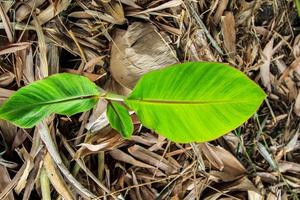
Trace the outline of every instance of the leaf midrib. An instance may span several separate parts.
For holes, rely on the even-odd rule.
[[[72,98],[68,98],[56,100],[48,101],[44,102],[40,102],[30,103],[29,105],[29,103],[25,105],[20,108],[16,108],[11,110],[13,112],[17,111],[15,110],[21,110],[25,108],[23,107],[28,108],[36,106],[44,106],[52,104],[56,104],[68,102],[79,100],[86,99],[98,98],[100,96],[96,95],[88,95],[84,96],[82,95],[80,96],[73,96]],[[6,114],[9,113],[11,112],[6,112]]]
[[[200,105],[219,104],[231,104],[242,103],[246,103],[260,101],[262,100],[258,98],[257,99],[237,100],[238,101],[228,100],[221,100],[203,101],[199,100],[195,101],[186,100],[188,101],[182,100],[167,100],[149,99],[126,99],[126,101],[131,102],[139,102],[153,104],[162,104],[181,105],[188,105],[186,104],[193,105]]]

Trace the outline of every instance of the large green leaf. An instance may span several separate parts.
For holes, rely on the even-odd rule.
[[[209,141],[215,139],[239,126],[255,113],[266,96],[262,89],[241,72],[224,64],[218,63],[193,62],[189,63],[179,64],[159,70],[151,72],[143,76],[138,83],[131,94],[124,102],[135,112],[144,126],[151,129],[173,141],[178,142],[197,142]]]
[[[0,109],[0,119],[4,119],[20,127],[27,128],[32,127],[44,118],[52,113],[67,115],[71,115],[91,109],[96,103],[98,99],[99,93],[95,84],[85,77],[78,75],[63,73],[54,75],[42,80],[34,82],[31,84],[20,89],[7,100]]]
[[[110,123],[111,127],[118,131],[124,138],[128,138],[132,135],[133,131],[133,125],[132,120],[129,114],[127,109],[123,106],[118,103],[114,102],[110,102],[108,105],[107,110],[107,116]]]

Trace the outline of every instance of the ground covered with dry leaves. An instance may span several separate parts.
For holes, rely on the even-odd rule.
[[[0,2],[0,104],[16,90],[23,86],[52,74],[63,72],[82,74],[107,90],[127,95],[141,75],[149,71],[175,63],[187,61],[215,61],[228,63],[242,71],[262,86],[268,94],[268,98],[257,113],[246,123],[236,130],[212,142],[199,144],[179,144],[173,143],[142,127],[134,116],[135,133],[131,140],[125,140],[117,133],[109,127],[105,115],[106,102],[100,101],[94,110],[71,117],[52,115],[48,120],[51,137],[41,139],[41,134],[48,129],[39,126],[32,129],[21,129],[0,120],[1,145],[0,150],[0,199],[41,199],[43,194],[44,199],[130,199],[137,200],[160,199],[183,200],[202,199],[208,200],[223,199],[248,199],[253,200],[298,199],[300,192],[299,118],[300,114],[300,22],[292,0],[215,0],[211,1],[173,0],[89,0],[85,1],[73,0],[29,0],[23,1],[5,0]]]

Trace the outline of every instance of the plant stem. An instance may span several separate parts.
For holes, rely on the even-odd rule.
[[[50,189],[50,185],[48,177],[46,172],[44,168],[44,167],[41,168],[40,177],[41,188],[42,194],[42,199],[45,200],[51,200]]]
[[[123,102],[126,97],[122,95],[118,95],[116,94],[110,93],[99,87],[98,86],[99,96],[101,98],[103,98],[107,100],[115,101],[119,101]]]
[[[101,150],[98,154],[98,178],[101,182],[103,180],[104,164],[104,159],[105,155],[103,151],[101,153]]]
[[[109,100],[115,101],[119,101],[123,102],[124,101],[126,97],[124,96],[111,93],[107,93],[106,95],[102,96],[104,99]]]

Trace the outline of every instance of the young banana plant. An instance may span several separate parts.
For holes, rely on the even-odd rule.
[[[254,82],[241,72],[234,68],[221,63],[199,62],[187,62],[189,63],[178,64],[148,73],[142,77],[128,97],[108,93],[83,76],[64,73],[54,75],[32,83],[20,89],[5,102],[0,109],[0,118],[8,121],[22,128],[31,128],[43,119],[53,113],[70,116],[80,112],[86,111],[94,107],[99,99],[103,98],[109,101],[107,108],[107,114],[111,127],[120,132],[123,137],[128,138],[133,134],[133,124],[128,109],[134,111],[143,125],[173,141],[182,143],[210,141],[219,137],[236,128],[242,124],[256,112],[266,96],[263,90]]]

